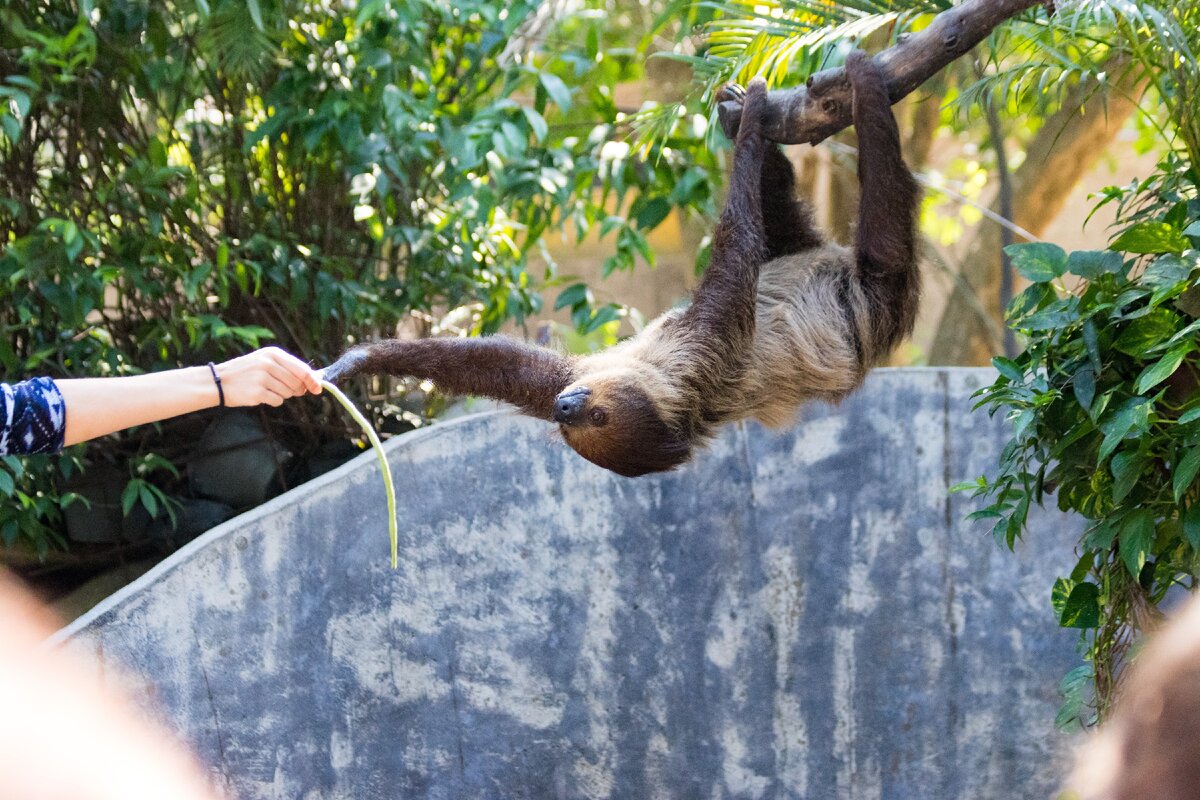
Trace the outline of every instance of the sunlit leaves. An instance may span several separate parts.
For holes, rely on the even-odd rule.
[[[1191,246],[1188,240],[1172,226],[1164,222],[1147,221],[1133,226],[1121,234],[1112,244],[1113,249],[1138,254],[1167,253],[1179,253]]]

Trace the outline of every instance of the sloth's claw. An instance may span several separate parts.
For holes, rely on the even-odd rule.
[[[742,111],[742,106],[746,93],[743,87],[735,83],[726,83],[719,88],[716,94],[718,120],[724,134],[730,141],[735,140],[740,123]]]
[[[745,96],[745,88],[736,83],[731,82],[722,85],[717,91],[716,100],[719,103],[730,101],[740,103]]]

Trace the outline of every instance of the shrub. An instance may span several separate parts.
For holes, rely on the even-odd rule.
[[[541,309],[540,291],[565,284],[541,243],[551,230],[578,238],[597,227],[613,244],[612,269],[653,260],[644,235],[675,209],[709,211],[709,172],[688,155],[705,128],[684,117],[643,159],[617,143],[626,133],[625,115],[613,98],[617,83],[640,77],[640,59],[618,45],[641,36],[630,21],[587,2],[557,22],[538,15],[538,2],[314,2],[102,0],[84,4],[37,2],[0,7],[0,363],[6,376],[118,375],[224,358],[272,340],[314,363],[326,363],[354,339],[390,333],[414,312],[439,315],[457,308],[471,333],[490,332]],[[8,465],[0,493],[21,498],[22,511],[0,504],[0,541],[45,549],[54,543],[68,466],[115,460],[141,481],[133,464],[158,451],[184,466],[168,432],[144,431],[91,445],[39,467]],[[303,457],[324,439],[346,433],[304,404],[293,404],[272,430]],[[595,307],[584,287],[572,287],[568,299],[581,330],[594,329],[617,317],[617,307]],[[163,469],[154,484],[179,489]]]

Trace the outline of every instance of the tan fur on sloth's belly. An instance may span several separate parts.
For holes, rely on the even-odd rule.
[[[839,290],[847,270],[854,269],[851,251],[837,245],[826,245],[767,262],[761,267],[757,293],[755,338],[747,362],[747,369],[734,395],[724,399],[718,411],[722,423],[751,416],[774,428],[792,423],[798,406],[812,398],[836,402],[858,386],[865,372],[859,361]],[[583,358],[584,368],[591,381],[610,374],[634,377],[666,419],[687,411],[696,402],[683,383],[696,369],[692,345],[670,328],[684,311],[680,308],[661,315],[636,336],[605,351]],[[850,281],[851,304],[863,302],[854,281]]]
[[[762,265],[758,287],[755,339],[745,384],[746,416],[752,416],[774,428],[792,423],[798,406],[810,399],[837,402],[860,385],[865,371],[858,359],[848,313],[838,290],[853,268],[853,254],[839,245],[826,245],[818,249],[776,259]],[[859,308],[856,282],[851,278],[848,301]]]

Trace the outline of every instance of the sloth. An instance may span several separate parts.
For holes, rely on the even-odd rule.
[[[381,341],[348,349],[323,375],[334,383],[360,373],[424,378],[446,393],[485,396],[514,404],[524,413],[557,424],[566,443],[588,461],[629,478],[669,470],[686,462],[724,423],[752,417],[774,428],[791,423],[800,404],[814,399],[837,403],[861,383],[868,368],[882,360],[912,330],[919,298],[918,272],[914,250],[919,191],[901,156],[899,136],[882,71],[871,56],[856,50],[847,59],[845,71],[853,90],[852,112],[859,145],[858,174],[861,188],[857,227],[852,248],[827,241],[813,223],[809,207],[795,196],[793,168],[779,146],[763,138],[766,84],[757,77],[743,90],[727,84],[716,99],[741,99],[742,115],[721,120],[725,132],[734,142],[728,197],[712,237],[710,263],[688,307],[665,312],[633,337],[594,355],[570,356],[501,336]]]

